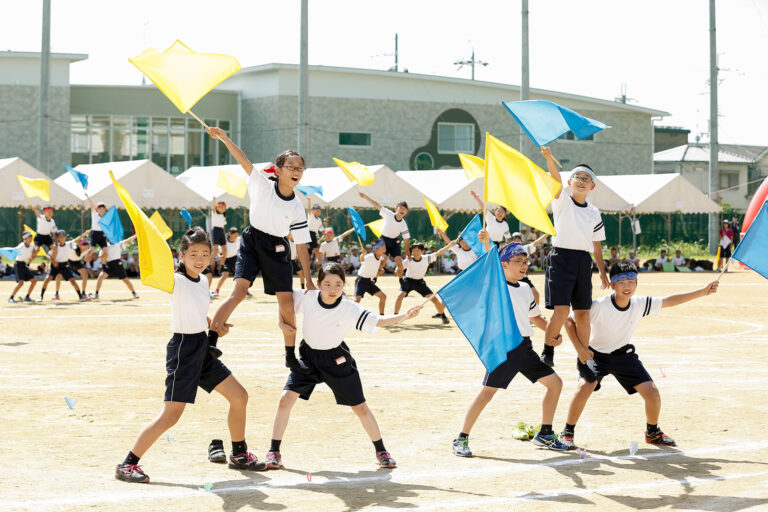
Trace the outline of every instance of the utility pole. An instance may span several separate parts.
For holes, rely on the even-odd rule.
[[[529,13],[528,6],[528,0],[522,0],[522,28],[521,32],[522,36],[521,80],[520,97],[521,101],[526,101],[530,99],[529,82],[529,30],[528,17]],[[527,137],[521,128],[520,135],[520,152],[529,157],[529,146]]]
[[[48,155],[48,96],[50,79],[49,77],[50,55],[50,20],[51,4],[50,0],[43,0],[42,38],[41,53],[40,105],[39,112],[38,164],[38,169],[47,175],[49,170]]]
[[[718,187],[718,155],[719,151],[718,142],[718,74],[716,44],[716,0],[709,0],[709,24],[710,46],[710,147],[709,184],[709,198],[715,200],[716,191]],[[709,251],[714,254],[717,248],[719,236],[717,218],[715,214],[710,213],[708,219]]]
[[[458,70],[465,66],[469,65],[471,68],[471,79],[474,80],[475,78],[475,65],[487,66],[488,63],[479,60],[475,58],[475,52],[473,47],[471,59],[467,60],[459,60],[454,62],[454,65],[456,65]]]
[[[301,0],[300,44],[299,83],[298,108],[298,151],[306,160],[308,157],[308,118],[307,114],[308,108],[308,0]]]
[[[396,32],[395,37],[395,45],[394,60],[395,58],[394,65],[394,71],[397,72],[399,71],[398,66],[398,35]]]

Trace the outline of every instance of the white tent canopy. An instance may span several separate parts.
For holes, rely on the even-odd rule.
[[[130,194],[134,202],[141,208],[186,208],[207,207],[211,202],[176,179],[170,174],[149,160],[137,160],[94,164],[80,164],[75,169],[88,175],[88,194],[94,202],[104,202],[109,207],[114,204],[121,209],[123,205],[113,186],[109,176],[110,169],[116,178]],[[81,186],[70,173],[66,172],[54,181],[83,201],[85,200],[85,194]]]
[[[401,201],[406,201],[411,208],[425,208],[423,200],[423,193],[400,177],[386,165],[368,165],[368,169],[374,173],[374,183],[369,186],[359,186],[348,179],[341,169],[337,167],[323,168],[310,168],[305,171],[301,181],[301,185],[320,186],[324,187],[322,196],[312,195],[323,206],[335,208],[344,208],[348,207],[359,208],[371,207],[369,203],[359,196],[360,190],[384,206],[391,208]]]
[[[395,174],[420,191],[437,206],[441,209],[450,209],[443,204],[458,191],[466,187],[469,183],[463,169],[442,169],[440,170],[418,171],[399,171]],[[477,203],[470,197],[474,205],[471,209],[477,209]],[[482,181],[478,182],[482,185]]]
[[[702,213],[720,213],[723,209],[678,173],[669,174],[654,174],[607,176],[600,176],[601,181],[630,204],[624,211],[634,210],[634,214],[667,213],[673,213],[677,212],[685,214]]]
[[[44,174],[20,158],[0,159],[0,207],[41,207],[45,206],[62,207],[77,207],[82,205],[80,199],[68,191]],[[45,179],[50,181],[50,201],[46,202],[37,197],[27,198],[16,175],[32,179]]]
[[[247,193],[243,198],[239,198],[226,193],[216,185],[218,181],[220,170],[241,178],[248,184],[249,177],[240,164],[233,164],[231,165],[205,166],[196,166],[188,169],[176,177],[176,179],[206,199],[209,203],[215,198],[225,201],[228,207],[249,207],[250,203]],[[261,170],[270,166],[272,162],[254,163],[254,170]]]

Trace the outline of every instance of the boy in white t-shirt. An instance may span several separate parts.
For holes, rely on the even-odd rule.
[[[376,284],[377,277],[382,273],[386,260],[386,246],[383,240],[378,240],[373,243],[371,252],[366,252],[364,248],[362,262],[357,272],[358,275],[355,281],[355,296],[354,301],[359,303],[367,292],[369,294],[379,299],[379,314],[383,315],[385,310],[386,296]]]
[[[676,250],[675,257],[673,257],[671,261],[675,266],[676,267],[685,267],[687,263],[686,259],[682,256],[682,254],[681,250]]]
[[[404,267],[406,271],[405,276],[401,283],[400,293],[396,300],[394,308],[394,314],[398,314],[404,298],[412,291],[418,292],[422,297],[430,299],[437,309],[437,317],[441,319],[443,324],[448,324],[449,320],[445,314],[445,306],[437,297],[427,285],[424,279],[429,266],[433,263],[446,251],[452,247],[456,242],[451,242],[436,252],[426,254],[426,247],[421,243],[414,244],[411,249],[411,256],[403,262]]]
[[[133,286],[128,278],[121,258],[122,252],[127,246],[131,242],[136,239],[136,235],[132,236],[117,243],[108,243],[107,248],[101,250],[101,257],[103,266],[97,280],[96,288],[94,298],[98,300],[100,289],[104,280],[109,277],[121,280],[131,292],[134,299],[138,299],[139,297]]]
[[[603,290],[609,286],[604,264],[601,241],[605,240],[605,231],[599,210],[587,202],[587,196],[595,187],[596,174],[587,164],[581,164],[574,168],[566,186],[564,186],[551,202],[556,233],[552,240],[553,249],[549,255],[545,272],[545,306],[554,312],[548,324],[545,336],[545,347],[541,358],[547,365],[554,365],[554,347],[552,342],[558,335],[572,307],[579,336],[585,339],[589,339],[589,311],[592,300],[592,252],[599,271]],[[550,148],[543,146],[540,151],[546,160],[551,177],[562,184],[562,180]]]
[[[652,379],[635,353],[635,346],[629,343],[638,321],[645,316],[658,315],[663,307],[675,306],[717,292],[718,281],[714,281],[703,288],[662,298],[646,296],[634,296],[638,283],[636,266],[628,262],[619,262],[612,267],[610,273],[611,284],[614,294],[594,300],[589,311],[591,328],[589,341],[579,337],[573,317],[566,320],[565,329],[578,353],[577,366],[580,377],[577,390],[570,404],[566,424],[560,439],[571,449],[575,449],[574,438],[575,426],[592,392],[600,389],[602,378],[613,374],[628,394],[638,393],[644,398],[647,421],[645,436],[646,443],[667,446],[676,446],[675,442],[661,431],[658,426],[661,403],[659,392]]]
[[[324,239],[319,248],[319,252],[324,256],[326,261],[338,263],[341,259],[341,254],[340,241],[353,232],[354,232],[354,227],[348,230],[338,236],[334,237],[334,229],[330,227],[324,230]]]
[[[30,284],[27,295],[23,300],[25,302],[35,302],[30,296],[35,286],[37,281],[29,267],[36,253],[36,247],[33,241],[33,234],[29,231],[22,232],[22,242],[14,248],[19,252],[14,264],[14,270],[17,284],[8,300],[9,303],[22,302],[21,298],[16,299],[15,296],[22,287],[25,282],[29,282]]]
[[[401,280],[401,286],[404,273],[404,268],[402,254],[399,239],[402,236],[406,259],[410,257],[410,234],[404,218],[407,214],[409,209],[406,202],[402,201],[397,204],[394,212],[384,207],[364,193],[360,192],[360,197],[364,199],[377,209],[384,220],[384,224],[381,231],[381,239],[385,242],[386,248],[386,254],[393,259],[397,267],[396,273]]]
[[[654,266],[655,270],[659,271],[663,271],[663,267],[664,263],[669,263],[670,261],[667,256],[667,254],[666,250],[662,249],[660,252],[660,256],[656,259]]]
[[[456,256],[456,260],[454,260],[456,267],[455,273],[459,273],[468,267],[477,259],[477,255],[465,240],[461,237],[458,237],[455,245],[451,248],[451,252]],[[437,228],[436,233],[448,244],[452,242],[447,235],[441,230]]]

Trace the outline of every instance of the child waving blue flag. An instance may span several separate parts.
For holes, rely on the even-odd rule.
[[[351,222],[357,234],[362,240],[362,241],[366,241],[366,229],[365,224],[359,214],[352,208],[348,207]]]
[[[549,101],[541,100],[531,100],[527,101],[502,102],[502,104],[518,123],[531,140],[538,146],[545,146],[569,131],[573,132],[577,139],[583,139],[597,132],[609,127],[602,122],[582,116],[578,113]]]
[[[105,236],[111,244],[115,244],[120,243],[124,236],[124,229],[118,214],[116,206],[112,206],[102,217],[97,223],[102,227]]]

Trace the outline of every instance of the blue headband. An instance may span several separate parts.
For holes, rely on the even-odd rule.
[[[507,261],[513,257],[519,255],[523,254],[527,256],[527,252],[522,244],[518,243],[512,243],[507,245],[501,250],[500,255],[500,259],[502,262]]]
[[[572,176],[578,172],[581,172],[586,173],[590,175],[595,182],[596,178],[596,175],[593,170],[585,166],[578,166],[572,170],[572,172],[571,176]]]
[[[615,283],[619,281],[629,280],[633,280],[637,281],[638,277],[637,272],[626,272],[620,273],[615,275],[611,277],[611,283]]]
[[[382,240],[378,240],[380,241],[375,242],[372,247],[373,250],[377,249],[385,245],[385,242]]]

